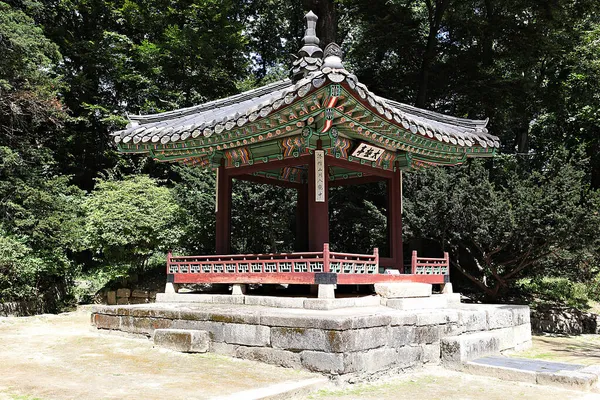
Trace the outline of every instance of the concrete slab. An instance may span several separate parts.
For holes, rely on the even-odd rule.
[[[535,383],[542,385],[558,387],[574,390],[588,391],[596,388],[598,381],[598,369],[594,369],[580,364],[573,364],[531,359],[526,359],[497,356],[479,358],[466,363],[460,369],[467,372],[479,375],[491,376],[500,379],[515,381]]]

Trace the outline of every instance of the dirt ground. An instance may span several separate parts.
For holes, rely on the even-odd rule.
[[[468,375],[436,367],[420,371],[384,381],[371,384],[359,384],[345,389],[323,390],[312,394],[308,399],[317,400],[327,400],[331,399],[352,400],[366,399],[389,400],[407,399],[448,400],[546,400],[550,399],[563,400],[600,400],[600,395],[596,394],[579,392],[531,384],[503,381],[491,378]]]
[[[203,399],[231,394],[241,391],[288,381],[296,381],[314,376],[309,373],[211,354],[183,354],[153,347],[151,341],[99,333],[90,326],[89,312],[79,311],[58,315],[47,315],[23,318],[0,318],[0,399],[78,399],[82,400],[135,398],[150,399]]]
[[[600,364],[600,335],[586,334],[587,335],[570,336],[550,335],[533,337],[533,344],[531,348],[525,351],[513,354],[514,357],[533,358],[541,359],[549,361],[565,362],[585,365]]]
[[[183,354],[153,347],[149,340],[99,333],[89,325],[89,312],[82,310],[72,313],[21,318],[0,318],[0,400],[67,399],[118,399],[131,397],[149,399],[205,399],[233,394],[246,390],[260,388],[283,382],[295,382],[315,376],[309,373],[211,354]],[[550,398],[569,400],[600,400],[600,395],[583,393],[467,375],[438,368],[430,368],[370,384],[349,385],[344,387],[331,387],[311,394],[308,399],[386,399],[501,400],[510,399],[543,400]],[[600,339],[592,334],[584,337],[564,338],[535,337],[533,350],[515,355],[584,363],[600,363]]]

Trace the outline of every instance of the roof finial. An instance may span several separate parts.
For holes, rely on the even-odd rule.
[[[311,10],[305,15],[306,23],[306,27],[305,34],[302,40],[303,44],[294,61],[291,71],[291,77],[294,82],[296,82],[304,77],[312,71],[318,70],[322,63],[323,52],[319,45],[319,40],[316,34],[316,25],[318,18]]]
[[[343,54],[342,50],[340,46],[333,42],[326,46],[324,54],[324,61],[322,65],[321,69],[328,67],[335,69],[343,69],[344,67],[342,61]]]

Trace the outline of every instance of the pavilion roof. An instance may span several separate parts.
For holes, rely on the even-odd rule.
[[[373,93],[343,66],[341,48],[333,42],[322,51],[315,30],[317,17],[311,12],[306,15],[307,27],[302,46],[290,70],[291,79],[285,79],[243,93],[191,107],[151,115],[129,115],[130,122],[125,129],[112,133],[121,151],[149,154],[161,161],[178,161],[189,165],[214,166],[225,156],[229,166],[246,165],[260,159],[263,163],[284,157],[297,157],[315,146],[320,139],[327,140],[326,147],[352,161],[350,149],[365,142],[380,148],[379,158],[371,164],[379,168],[394,168],[395,161],[404,166],[455,165],[464,162],[467,157],[491,157],[500,145],[499,139],[487,132],[487,120],[474,120],[454,117],[418,108],[379,96]],[[275,175],[286,176],[285,170],[278,170]]]
[[[326,66],[319,70],[311,72],[304,78],[295,83],[288,79],[281,80],[260,88],[222,99],[187,108],[150,115],[129,115],[131,122],[127,128],[113,133],[116,142],[131,143],[166,143],[184,141],[191,137],[219,135],[235,126],[240,127],[259,118],[264,117],[301,97],[312,89],[323,86],[326,82],[345,83],[361,98],[365,100],[383,117],[394,121],[405,129],[432,139],[460,146],[470,147],[476,145],[495,148],[499,147],[499,139],[487,132],[487,120],[474,120],[454,117],[431,111],[418,108],[375,95],[351,73],[343,68],[331,68]]]

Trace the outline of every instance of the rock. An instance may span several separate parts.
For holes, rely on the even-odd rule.
[[[110,305],[115,305],[117,304],[117,300],[116,293],[115,291],[108,291],[107,294],[107,304]]]
[[[395,283],[375,283],[375,291],[379,296],[390,299],[391,298],[401,298],[424,297],[429,297],[432,293],[432,284],[418,283],[399,282]]]
[[[125,288],[122,288],[118,289],[116,294],[117,296],[117,298],[129,298],[131,294],[131,293],[130,289]]]
[[[130,297],[139,298],[148,298],[149,296],[149,291],[143,290],[133,290]]]
[[[191,353],[203,353],[208,351],[209,347],[209,336],[206,331],[194,330],[162,329],[158,329],[154,331],[154,343],[156,345],[177,351]]]

